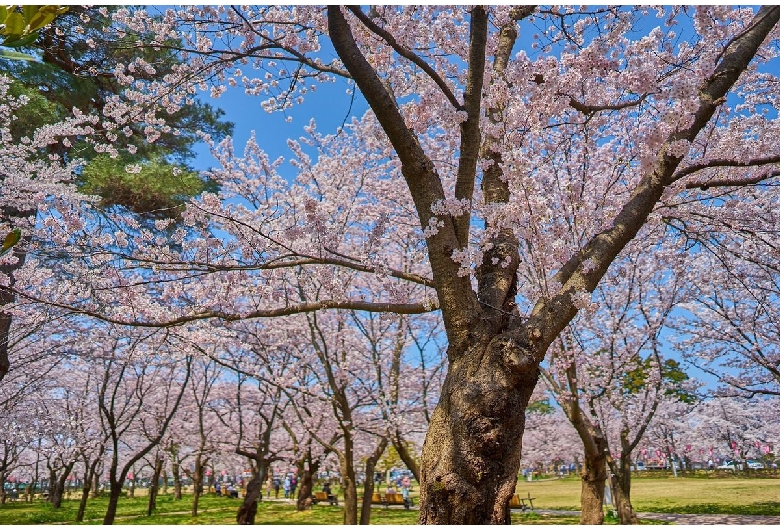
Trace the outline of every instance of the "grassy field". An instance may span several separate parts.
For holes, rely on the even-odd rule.
[[[749,479],[734,477],[728,478],[704,480],[696,478],[638,478],[632,481],[631,497],[634,508],[640,512],[683,513],[703,514],[712,513],[755,515],[780,515],[780,479],[765,479],[761,478]],[[537,508],[579,510],[580,481],[575,477],[558,480],[519,483],[516,491],[523,498],[529,491],[535,499],[534,504]]]
[[[780,479],[755,479],[729,478],[705,480],[690,478],[639,478],[633,482],[632,497],[635,508],[640,512],[689,513],[720,513],[754,515],[780,515]],[[235,524],[236,511],[241,499],[220,498],[210,495],[202,496],[198,518],[189,516],[191,496],[186,494],[182,500],[174,501],[171,494],[158,496],[156,515],[145,517],[147,498],[138,491],[135,499],[121,498],[116,524],[142,524],[167,525],[190,524]],[[310,524],[321,525],[342,524],[342,508],[318,505],[304,512],[296,512],[294,503],[280,502],[260,502],[256,520],[257,524]],[[579,510],[580,481],[575,477],[556,480],[518,483],[517,493],[523,498],[530,492],[537,509]],[[0,506],[0,524],[37,524],[70,523],[74,521],[78,505],[77,500],[65,500],[60,510],[55,510],[49,505],[40,501],[32,503],[15,502]],[[417,512],[374,506],[372,512],[372,524],[416,524]],[[576,524],[579,518],[568,516],[548,516],[533,514],[513,514],[513,522],[519,524]],[[86,514],[87,524],[99,524],[105,512],[107,497],[89,501]]]

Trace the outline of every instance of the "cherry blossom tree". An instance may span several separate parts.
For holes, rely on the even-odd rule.
[[[17,299],[11,288],[15,286],[17,279],[14,273],[24,265],[36,224],[36,215],[39,205],[45,203],[48,197],[61,197],[66,200],[73,197],[72,173],[77,161],[64,162],[58,159],[53,160],[40,156],[40,151],[57,142],[66,134],[82,134],[88,129],[80,118],[72,118],[50,125],[42,126],[17,141],[10,132],[15,113],[29,103],[29,98],[25,96],[14,97],[9,93],[11,79],[4,75],[0,79],[0,104],[2,108],[0,120],[0,165],[2,169],[2,188],[0,195],[0,232],[6,234],[13,230],[20,230],[22,241],[0,259],[0,276],[4,288],[0,293],[0,371],[0,382],[6,375],[10,367],[9,348],[20,334],[11,329],[12,315],[6,308]]]
[[[691,420],[693,435],[711,449],[714,457],[742,461],[750,457],[759,458],[766,452],[765,447],[774,448],[780,435],[774,420],[777,403],[776,396],[749,400],[737,397],[719,397],[707,400],[696,407]]]
[[[285,111],[320,83],[345,77],[366,100],[371,112],[334,137],[310,134],[308,144],[292,143],[299,172],[293,185],[278,176],[277,165],[250,142],[245,157],[234,157],[230,144],[222,143],[215,177],[228,191],[192,202],[183,219],[202,235],[187,241],[180,231],[170,245],[140,231],[133,255],[114,253],[117,270],[146,270],[145,274],[104,276],[105,288],[123,292],[121,300],[79,285],[52,286],[14,289],[18,294],[121,324],[164,327],[212,317],[230,321],[338,309],[412,314],[440,310],[448,340],[448,371],[428,431],[421,462],[421,523],[505,523],[519,467],[526,409],[548,349],[584,306],[617,256],[647,226],[668,226],[668,247],[700,213],[692,204],[708,206],[721,217],[752,211],[751,193],[771,198],[779,155],[772,135],[777,117],[761,108],[778,108],[774,75],[764,68],[775,60],[779,8],[716,7],[657,9],[658,28],[647,8],[519,8],[360,7],[219,7],[170,9],[158,19],[143,11],[118,10],[112,20],[123,31],[144,35],[150,46],[176,48],[186,64],[162,80],[140,80],[132,70],[149,66],[139,59],[116,70],[131,105],[116,105],[111,117],[120,127],[138,115],[148,124],[147,139],[154,141],[165,115],[186,105],[200,87],[217,96],[233,85],[267,96],[266,109]],[[530,50],[519,50],[518,32],[539,28]],[[712,189],[733,189],[734,200],[715,205]],[[238,189],[252,200],[227,204],[224,199]],[[126,247],[120,234],[104,234],[106,244]],[[174,33],[182,40],[170,45],[164,40]],[[328,43],[336,56],[321,52]]]
[[[759,395],[780,395],[780,380],[778,338],[780,331],[777,309],[780,299],[780,275],[771,262],[764,264],[761,252],[750,252],[757,247],[752,237],[745,239],[746,250],[736,254],[725,245],[715,248],[716,253],[704,251],[700,258],[701,266],[708,268],[708,281],[695,284],[695,290],[678,323],[679,335],[677,347],[694,364],[717,378],[722,385],[719,392],[747,397]]]
[[[526,422],[526,428],[524,432],[522,465],[525,470],[537,470],[541,467],[549,466],[556,462],[565,463],[582,462],[582,441],[561,408],[552,406],[546,390],[542,385],[538,385],[534,395],[531,399],[527,413]]]
[[[100,413],[100,422],[106,437],[110,462],[108,469],[108,478],[111,490],[104,524],[113,524],[119,499],[125,479],[136,463],[159,444],[176,412],[187,387],[190,375],[191,355],[185,355],[183,360],[165,359],[152,350],[166,345],[155,340],[150,348],[151,338],[140,335],[111,339],[110,334],[97,344],[108,350],[95,356],[100,376],[97,401]],[[130,442],[129,438],[135,438],[135,443]]]
[[[223,452],[233,452],[247,462],[252,474],[246,484],[246,493],[237,514],[237,524],[254,524],[258,502],[262,497],[263,484],[272,473],[272,464],[290,456],[292,445],[284,426],[284,417],[288,413],[290,402],[285,385],[279,381],[289,381],[296,366],[292,352],[284,346],[285,331],[283,327],[271,329],[253,322],[241,322],[222,330],[222,340],[213,342],[211,353],[199,349],[224,369],[235,382],[222,381],[215,390],[215,396],[209,407],[216,416],[221,448]]]
[[[651,424],[659,408],[669,401],[693,402],[695,389],[677,362],[664,356],[661,350],[668,322],[684,291],[682,281],[673,271],[681,266],[663,263],[664,258],[676,259],[666,251],[658,251],[652,254],[627,252],[618,259],[596,291],[599,309],[582,312],[561,336],[551,354],[550,368],[542,368],[543,379],[582,439],[585,455],[583,475],[581,523],[586,524],[602,524],[604,487],[608,472],[617,510],[622,524],[636,524],[637,519],[630,502],[631,466],[634,452]]]

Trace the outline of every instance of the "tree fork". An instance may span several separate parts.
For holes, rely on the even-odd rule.
[[[641,179],[609,228],[596,235],[561,268],[554,278],[563,286],[557,294],[539,299],[527,320],[503,319],[503,311],[511,314],[512,278],[504,286],[481,282],[479,300],[471,287],[471,278],[460,275],[451,255],[459,247],[456,226],[451,216],[442,216],[438,232],[426,240],[433,276],[449,341],[449,366],[440,401],[432,417],[422,456],[420,524],[500,524],[508,522],[508,503],[514,491],[520,459],[525,409],[538,378],[540,365],[549,346],[577,313],[574,294],[593,291],[617,255],[636,236],[665,190],[674,180],[674,174],[684,157],[671,148],[681,141],[692,142],[714,113],[780,17],[780,8],[762,7],[748,28],[731,41],[713,75],[700,87],[698,107],[688,128],[671,133],[657,156],[654,169]],[[350,26],[339,7],[328,6],[328,29],[334,48],[365,97],[396,152],[423,228],[433,216],[432,205],[445,197],[443,187],[433,164],[413,132],[408,128],[396,104],[354,40]],[[480,304],[489,293],[502,303],[485,309]],[[505,289],[505,297],[495,296]]]

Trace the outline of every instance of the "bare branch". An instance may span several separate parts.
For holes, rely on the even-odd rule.
[[[218,319],[230,322],[250,319],[279,317],[330,309],[342,309],[375,312],[384,312],[400,314],[421,314],[431,312],[438,309],[435,303],[410,303],[368,302],[360,300],[322,300],[314,302],[306,302],[273,309],[260,309],[243,313],[209,310],[202,310],[167,320],[154,322],[110,317],[95,310],[90,310],[60,303],[50,300],[43,300],[32,295],[14,290],[15,294],[28,300],[65,310],[73,314],[79,314],[95,318],[104,322],[127,326],[151,328],[160,328],[176,326],[195,321],[210,319]]]
[[[766,157],[753,159],[748,161],[738,161],[730,159],[717,159],[690,165],[675,173],[674,180],[678,180],[684,177],[702,170],[717,167],[753,167],[766,165],[780,163],[780,155]],[[703,181],[693,182],[686,184],[686,189],[700,188],[705,190],[709,187],[737,186],[755,184],[773,177],[780,175],[780,170],[775,170],[757,176],[745,179],[734,178],[716,179],[712,179],[708,181]]]
[[[587,115],[590,115],[599,112],[609,110],[622,110],[640,105],[650,94],[646,93],[640,96],[637,100],[627,101],[621,103],[598,105],[589,105],[581,102],[570,96],[569,97],[569,103],[574,109]],[[559,94],[564,96],[566,94]]]

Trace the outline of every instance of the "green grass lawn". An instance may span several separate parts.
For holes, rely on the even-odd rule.
[[[703,514],[710,513],[756,515],[780,515],[780,479],[766,478],[745,479],[736,477],[706,480],[698,478],[653,478],[632,479],[631,497],[634,508],[640,512],[680,513]],[[532,482],[519,482],[516,492],[522,497],[530,492],[536,508],[578,510],[581,484],[577,476],[559,480]]]
[[[174,501],[166,496],[159,497],[158,508],[158,513],[146,518],[143,498],[129,499],[123,498],[119,506],[119,515],[114,523],[124,525],[235,525],[236,512],[241,500],[210,497],[209,507],[199,511],[199,515],[194,519],[187,513],[161,513],[168,511],[186,511],[189,507],[190,495],[185,495],[181,501]],[[337,525],[343,522],[343,507],[318,505],[304,512],[296,512],[294,503],[278,502],[260,502],[255,524],[324,525]],[[48,505],[39,501],[31,504],[15,503],[0,507],[0,524],[42,524],[73,521],[78,506],[76,501],[65,500],[60,510],[54,510]],[[371,524],[388,525],[413,525],[417,523],[417,511],[394,508],[386,509],[380,506],[373,506]],[[555,524],[578,524],[578,517],[568,516],[552,516],[537,514],[515,514],[511,517],[514,524],[550,525]],[[106,499],[96,499],[87,513],[88,520],[83,524],[101,524]]]
[[[780,515],[780,479],[758,479],[730,478],[703,480],[696,478],[666,478],[652,477],[633,480],[632,501],[638,512],[691,513],[712,513],[758,515]],[[241,500],[205,495],[201,498],[198,518],[192,518],[189,514],[191,507],[191,495],[185,494],[181,500],[174,501],[171,494],[158,495],[156,514],[150,517],[145,516],[147,497],[137,490],[137,496],[133,499],[122,497],[119,504],[116,523],[168,525],[189,524],[235,524],[235,515]],[[343,508],[319,504],[304,512],[296,512],[294,503],[272,501],[259,503],[256,524],[304,524],[323,525],[342,524]],[[576,476],[559,480],[518,483],[517,493],[523,498],[530,492],[537,509],[579,510],[580,482]],[[49,504],[39,501],[31,503],[15,502],[0,506],[0,524],[30,524],[73,523],[78,507],[78,499],[65,499],[60,510],[54,510]],[[372,524],[416,524],[418,512],[372,506]],[[514,513],[512,519],[515,524],[577,524],[579,518],[570,516],[547,516],[535,513],[525,514]],[[100,524],[107,505],[107,496],[88,501],[86,515],[87,524]]]
[[[59,522],[74,522],[78,510],[79,502],[76,498],[63,500],[61,508],[56,510],[52,508],[50,504],[40,501],[34,501],[33,503],[13,502],[0,506],[0,524],[41,524]],[[148,502],[148,497],[144,495],[130,499],[123,496],[120,500],[117,511],[117,518],[128,517],[137,517],[145,514]],[[206,510],[216,510],[232,512],[234,520],[237,508],[242,501],[223,497],[219,498],[213,495],[206,495],[201,497],[199,504],[199,512]],[[180,500],[174,500],[172,494],[165,495],[159,494],[157,500],[157,513],[191,511],[191,495],[186,495]],[[95,499],[90,499],[87,505],[85,513],[85,520],[101,520],[105,514],[109,496],[104,495]]]

